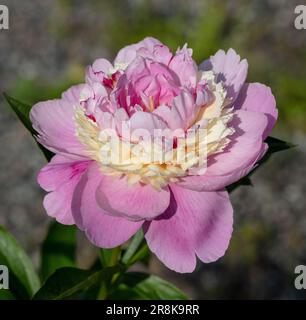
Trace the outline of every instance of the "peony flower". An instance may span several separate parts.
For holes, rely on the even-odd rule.
[[[225,187],[249,173],[267,150],[265,140],[277,120],[277,111],[274,98],[269,88],[259,83],[246,83],[248,64],[232,48],[225,52],[221,50],[198,66],[192,58],[192,50],[185,46],[173,55],[165,45],[153,38],[147,38],[140,42],[126,47],[120,50],[113,64],[105,59],[98,59],[87,69],[85,83],[72,87],[62,94],[61,99],[39,102],[31,110],[31,119],[39,142],[55,154],[51,161],[39,172],[38,183],[47,193],[43,204],[48,214],[62,224],[76,224],[97,247],[110,248],[124,244],[142,227],[149,248],[167,267],[178,272],[192,272],[196,265],[196,257],[206,263],[214,261],[223,256],[229,244],[233,226],[233,210]]]

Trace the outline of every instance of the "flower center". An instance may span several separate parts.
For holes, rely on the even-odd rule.
[[[158,130],[134,138],[133,132],[128,132],[123,135],[112,129],[101,128],[93,117],[86,115],[84,108],[80,106],[76,107],[75,115],[76,135],[86,148],[89,157],[100,163],[101,170],[104,174],[117,176],[126,175],[129,184],[138,183],[149,184],[159,190],[168,184],[179,180],[189,175],[201,175],[205,173],[208,157],[223,150],[229,142],[228,136],[232,134],[234,130],[228,125],[233,116],[232,109],[227,108],[226,93],[221,83],[216,83],[214,74],[210,72],[200,72],[199,78],[206,81],[214,98],[208,105],[201,107],[191,127],[185,132],[181,129],[173,131],[169,129],[163,130]],[[149,111],[154,111],[154,100],[150,95],[148,107]],[[142,131],[147,130],[143,127]]]

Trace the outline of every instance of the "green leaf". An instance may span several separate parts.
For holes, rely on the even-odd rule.
[[[11,292],[11,290],[4,289],[0,289],[0,300],[16,300],[16,299],[15,295]]]
[[[297,146],[293,144],[288,142],[286,142],[281,140],[273,137],[267,137],[265,141],[268,145],[269,146],[269,150],[268,153],[273,153],[283,151],[292,148]]]
[[[125,300],[123,299],[134,300],[140,299],[147,300],[184,300],[188,299],[186,295],[172,284],[156,276],[143,273],[135,272],[130,272],[125,274],[121,277],[119,286],[110,294],[109,299],[116,299]]]
[[[31,105],[29,105],[19,101],[15,98],[11,97],[5,93],[3,93],[5,99],[9,105],[18,117],[23,124],[32,135],[34,137],[36,133],[32,126],[29,116],[31,108]],[[53,153],[45,148],[41,145],[35,140],[36,142],[45,156],[47,160],[51,159],[53,155]]]
[[[41,270],[42,278],[45,279],[51,275],[54,271],[60,268],[67,267],[75,267],[76,241],[76,230],[75,226],[68,226],[62,225],[54,221],[50,226],[47,236],[43,244],[42,249],[42,263]]]
[[[134,236],[127,250],[124,254],[122,258],[122,262],[125,264],[129,264],[129,263],[137,251],[141,246],[144,242],[144,237],[142,229],[140,229]]]
[[[242,186],[253,186],[252,182],[249,176],[245,176],[247,177],[244,177],[238,181],[228,186],[227,187],[227,191],[230,192],[231,192],[237,188],[237,187]]]
[[[140,247],[132,257],[127,263],[128,268],[130,266],[131,266],[137,262],[140,261],[145,264],[147,265],[150,257],[150,251],[145,240],[143,240]]]
[[[77,299],[93,299],[97,295],[101,285],[101,283],[109,281],[113,275],[121,270],[120,266],[111,267],[105,268],[98,272],[87,270],[83,270],[75,268],[70,268],[70,267],[59,269],[50,276],[34,297],[35,300],[54,300]]]
[[[40,282],[38,277],[35,271],[31,261],[24,251],[10,233],[0,226],[0,264],[8,266],[9,272],[9,282],[10,290],[14,296],[25,299],[33,296],[40,286]]]
[[[35,134],[35,132],[32,126],[32,124],[29,118],[29,114],[31,109],[31,106],[27,104],[21,102],[11,97],[5,93],[3,93],[4,96],[6,100],[10,106],[16,114],[25,127],[29,130],[31,134]]]
[[[259,168],[260,167],[269,160],[272,155],[273,154],[278,152],[287,150],[296,146],[292,144],[273,137],[267,137],[265,141],[268,145],[269,146],[268,150],[264,156],[257,164],[251,172],[246,176],[234,183],[230,185],[226,188],[228,192],[231,192],[239,187],[239,186],[246,185],[252,186],[252,183],[250,178]]]
[[[144,262],[142,263],[147,264],[148,259],[150,255],[150,251],[149,250],[145,239],[144,238],[143,232],[144,231],[140,230],[134,236],[122,258],[121,262],[128,267],[139,261]]]
[[[124,271],[126,267],[119,263],[121,256],[121,247],[115,247],[117,248],[109,249],[105,249],[101,248],[99,251],[99,260],[98,262],[99,268],[105,268],[112,267],[117,265],[121,265],[122,271]],[[108,279],[108,280],[101,283],[97,297],[99,299],[104,299],[107,297],[108,291],[109,291],[113,281],[122,275],[120,273],[116,273]],[[97,263],[94,264],[91,269],[93,270],[97,267]]]

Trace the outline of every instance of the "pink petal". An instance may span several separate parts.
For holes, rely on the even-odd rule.
[[[92,63],[92,68],[95,73],[102,72],[106,74],[108,74],[109,70],[113,68],[112,64],[107,60],[103,58],[102,58],[95,60],[93,64]]]
[[[73,104],[78,105],[79,105],[80,99],[80,95],[86,84],[78,84],[80,85],[75,85],[70,88],[66,91],[62,93],[62,99],[67,101]]]
[[[132,220],[136,220],[151,219],[163,213],[168,207],[170,199],[170,193],[168,187],[159,191],[154,189],[152,186],[139,184],[128,185],[125,178],[121,178],[109,176],[104,176],[99,185],[96,195],[98,205],[106,212],[115,216],[123,216]]]
[[[196,106],[193,96],[188,91],[184,90],[179,95],[174,98],[172,107],[165,106],[161,106],[154,110],[153,114],[157,115],[165,121],[168,125],[170,129],[174,130],[180,128],[185,130],[189,128],[195,118],[198,111],[198,106]]]
[[[237,169],[222,175],[211,175],[206,172],[204,175],[194,176],[189,176],[184,178],[184,182],[178,183],[181,187],[196,191],[216,191],[221,189],[229,185],[238,181],[242,178],[249,174],[256,166],[257,162],[262,158],[268,149],[268,145],[264,143],[258,152],[258,156],[253,159],[250,164],[241,168],[237,168]]]
[[[50,193],[45,196],[43,204],[49,216],[54,217],[59,222],[63,224],[74,224],[74,220],[71,211],[71,203],[74,190],[81,177],[86,170],[90,162],[88,161],[73,161],[59,155],[57,155],[52,158],[51,162],[42,168],[38,176],[38,182],[42,188]]]
[[[233,135],[229,136],[232,142],[221,154],[216,156],[209,167],[209,171],[215,173],[224,174],[237,168],[243,166],[244,163],[248,163],[247,159],[252,158],[252,154],[258,155],[258,152],[251,151],[254,149],[261,149],[263,141],[263,135],[268,123],[267,117],[263,114],[242,110],[238,110],[234,112],[234,117],[231,123],[235,131]],[[257,144],[259,148],[255,148]]]
[[[83,156],[86,157],[86,153],[84,147],[77,138],[75,132],[75,124],[73,119],[74,115],[74,105],[69,101],[56,99],[37,103],[31,108],[30,117],[34,129],[38,132],[37,140],[48,149],[55,153],[59,153],[65,155],[77,157]]]
[[[136,111],[131,117],[129,121],[129,126],[131,130],[131,134],[133,134],[133,131],[137,129],[144,129],[148,132],[152,134],[154,133],[154,129],[166,129],[167,127],[166,123],[161,119],[153,113],[144,112],[140,111]]]
[[[160,43],[161,44],[154,44],[153,49],[149,48],[144,48],[144,47],[137,50],[137,54],[143,56],[141,57],[150,58],[155,61],[163,64],[168,65],[171,60],[173,56],[171,52],[168,47]]]
[[[108,75],[109,71],[113,69],[113,68],[112,64],[107,60],[102,58],[94,61],[92,65],[87,67],[86,74],[85,79],[86,77],[86,83],[92,85],[97,82],[102,83],[104,79]]]
[[[196,264],[196,255],[204,262],[212,262],[223,256],[228,246],[232,231],[233,217],[233,211],[226,191],[215,192],[197,192],[171,185],[171,189],[173,193],[170,206],[164,214],[151,222],[146,222],[144,227],[146,239],[149,247],[167,267],[177,272],[190,272],[194,271]]]
[[[107,248],[112,248],[120,245],[125,242],[136,233],[141,226],[143,222],[137,222],[126,220],[126,219],[109,215],[102,209],[98,205],[96,201],[96,195],[97,189],[103,177],[97,164],[93,163],[87,172],[83,176],[75,190],[72,203],[72,211],[75,222],[80,229],[85,231],[86,235],[92,243],[100,247]]]
[[[229,145],[222,153],[211,156],[208,160],[208,165],[205,174],[200,176],[189,176],[183,179],[184,181],[178,183],[180,186],[194,190],[203,191],[210,191],[223,189],[226,186],[238,180],[249,172],[265,153],[267,147],[263,143],[263,134],[267,127],[268,121],[266,115],[249,111],[237,110],[232,124],[237,131],[230,137],[231,141]]]
[[[245,84],[242,88],[238,97],[234,104],[234,109],[239,109],[263,113],[267,115],[269,122],[264,134],[264,139],[269,135],[275,124],[278,116],[278,111],[276,107],[276,102],[270,88],[262,84],[258,83],[251,83],[249,84]]]
[[[220,49],[214,56],[212,56],[207,60],[202,63],[199,68],[205,71],[213,70],[217,75],[217,81],[223,81],[226,89],[227,89],[227,97],[234,101],[246,79],[247,75],[248,68],[248,64],[246,60],[241,60],[239,55],[232,49],[230,49],[226,52]]]
[[[135,44],[129,45],[121,49],[118,53],[114,61],[116,63],[124,63],[129,64],[135,58],[137,54],[137,50],[142,49],[140,48],[145,48],[150,51],[152,51],[155,45],[162,45],[162,43],[156,39],[155,39],[151,37],[148,37],[143,40]]]
[[[195,62],[192,58],[192,50],[189,49],[188,50],[186,46],[181,49],[177,51],[175,56],[172,59],[169,64],[169,68],[175,72],[178,76],[180,80],[182,86],[186,86],[188,88],[195,88],[197,79],[197,74],[198,70],[197,66]]]

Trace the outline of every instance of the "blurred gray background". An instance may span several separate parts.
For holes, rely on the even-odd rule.
[[[248,80],[252,82],[264,82],[270,86],[276,97],[280,113],[280,119],[273,135],[297,144],[297,148],[277,154],[260,170],[253,177],[254,187],[242,187],[232,193],[231,197],[235,210],[234,234],[226,255],[214,264],[198,264],[197,272],[187,275],[180,275],[168,270],[154,258],[151,263],[150,270],[174,282],[194,298],[207,299],[218,298],[289,299],[306,297],[306,290],[297,291],[294,286],[294,266],[306,263],[306,85],[306,30],[294,30],[294,9],[298,1],[271,0],[241,1],[169,1],[116,0],[112,1],[34,0],[22,1],[2,0],[10,9],[10,30],[0,30],[0,89],[21,100],[32,104],[40,100],[57,97],[72,84],[84,81],[84,67],[99,57],[113,58],[118,48],[149,35],[157,37],[173,49],[187,42],[193,48],[196,61],[200,62],[218,49],[233,47],[249,61],[250,69]],[[0,187],[0,224],[8,228],[31,256],[36,266],[40,263],[40,247],[50,222],[42,207],[43,194],[36,182],[37,172],[46,162],[32,138],[10,110],[1,96],[0,101]],[[86,266],[95,252],[80,234],[79,260],[81,266]]]

